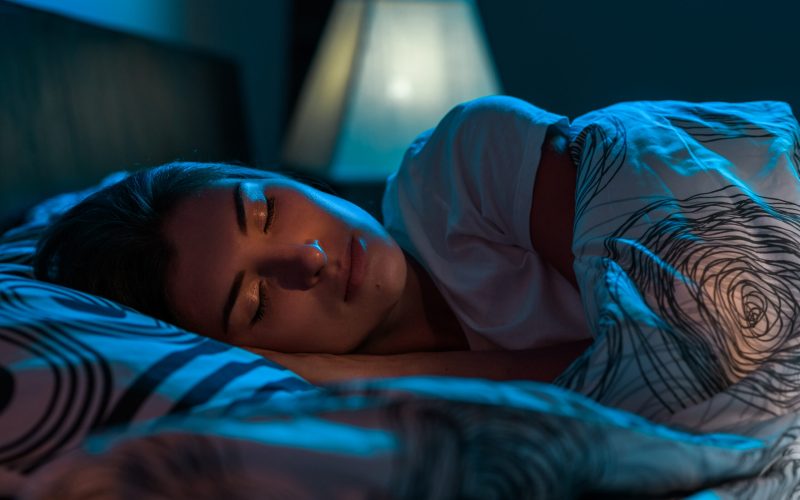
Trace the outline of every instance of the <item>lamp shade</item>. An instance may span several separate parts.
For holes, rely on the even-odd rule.
[[[338,0],[334,7],[300,95],[288,132],[283,159],[289,164],[333,181],[341,182],[382,180],[399,166],[405,150],[416,135],[434,125],[455,104],[477,97],[500,92],[498,82],[475,4],[469,0]]]

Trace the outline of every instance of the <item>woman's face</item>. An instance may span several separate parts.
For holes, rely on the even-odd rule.
[[[180,202],[164,223],[164,235],[175,251],[167,278],[168,298],[181,326],[232,344],[289,352],[312,352],[341,353],[352,352],[372,333],[379,332],[401,297],[406,281],[406,261],[401,249],[375,219],[352,203],[289,179],[280,178],[221,182]]]

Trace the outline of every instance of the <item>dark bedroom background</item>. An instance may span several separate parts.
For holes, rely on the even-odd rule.
[[[799,109],[796,21],[800,15],[800,3],[770,0],[755,3],[745,0],[682,0],[655,2],[629,0],[556,2],[550,1],[476,0],[503,92],[532,102],[544,108],[573,117],[596,108],[623,100],[660,99],[735,101],[770,99],[784,100]],[[61,14],[167,43],[205,51],[227,58],[240,68],[247,151],[240,160],[266,166],[280,161],[282,141],[303,81],[334,0],[149,0],[109,2],[86,0],[16,0],[12,3]],[[376,196],[355,193],[354,198],[365,197]]]

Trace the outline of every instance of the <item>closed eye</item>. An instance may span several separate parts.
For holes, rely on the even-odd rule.
[[[269,230],[273,223],[275,214],[275,209],[274,211],[275,203],[275,197],[268,197],[266,201],[267,209],[267,213],[265,222],[263,230],[265,233]]]
[[[250,325],[251,327],[264,318],[265,313],[267,305],[267,301],[266,284],[263,280],[259,284],[258,305],[255,313],[251,321]]]

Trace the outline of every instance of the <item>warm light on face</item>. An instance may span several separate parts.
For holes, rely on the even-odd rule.
[[[167,281],[171,302],[182,327],[237,345],[289,352],[321,352],[337,354],[351,352],[376,331],[383,331],[383,324],[404,292],[407,269],[404,253],[381,224],[362,209],[345,200],[288,179],[266,179],[241,183],[237,181],[221,182],[180,202],[166,221],[163,232],[175,252]],[[353,244],[360,245],[361,252],[353,251]]]

